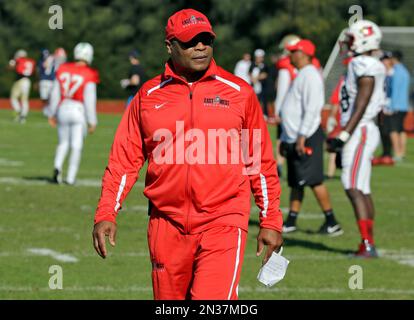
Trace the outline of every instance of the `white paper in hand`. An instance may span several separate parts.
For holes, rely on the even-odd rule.
[[[258,274],[257,279],[262,283],[268,287],[272,286],[283,279],[286,273],[289,262],[286,258],[281,255],[283,251],[283,246],[278,253],[273,252],[271,256],[264,266],[263,265]]]

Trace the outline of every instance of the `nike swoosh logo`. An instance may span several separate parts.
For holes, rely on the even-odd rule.
[[[159,109],[164,106],[167,102],[165,102],[159,105],[155,105],[154,107],[155,109]]]
[[[297,183],[300,185],[304,185],[306,182],[306,180],[302,180]]]
[[[337,225],[336,226],[330,227],[327,228],[328,233],[331,233],[337,231],[339,228]]]

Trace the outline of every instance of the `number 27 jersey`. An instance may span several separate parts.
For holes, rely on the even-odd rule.
[[[354,111],[356,98],[358,91],[358,86],[357,82],[359,78],[365,76],[374,77],[375,81],[374,88],[367,107],[359,123],[360,126],[373,120],[377,115],[383,106],[385,99],[384,80],[385,82],[386,71],[384,65],[376,58],[369,56],[361,55],[352,59],[348,66],[348,68],[344,84],[341,90],[341,117],[340,121],[341,127],[345,127],[349,121]]]
[[[56,78],[59,82],[60,87],[61,99],[70,99],[78,101],[82,103],[84,102],[84,97],[83,95],[85,86],[90,82],[95,83],[99,83],[99,76],[98,71],[90,67],[91,66],[77,64],[76,62],[72,62],[68,63],[65,63],[60,66],[56,74]]]

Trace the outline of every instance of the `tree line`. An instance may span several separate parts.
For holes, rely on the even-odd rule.
[[[201,11],[209,17],[217,36],[214,46],[216,61],[227,70],[232,71],[236,63],[244,52],[252,52],[257,48],[263,48],[268,54],[277,52],[279,42],[284,35],[294,33],[312,40],[317,45],[317,56],[324,65],[341,30],[347,27],[351,15],[348,11],[351,6],[356,4],[361,6],[364,18],[371,19],[380,25],[399,26],[407,26],[414,25],[414,2],[409,0],[368,0],[364,1],[344,0],[208,0],[199,1],[178,0],[44,0],[1,0],[0,8],[0,96],[7,97],[15,75],[6,68],[16,49],[23,48],[35,59],[39,58],[41,48],[47,48],[53,51],[57,47],[64,47],[72,59],[72,49],[79,41],[88,41],[94,46],[95,54],[93,65],[100,71],[101,81],[98,93],[100,98],[120,98],[126,95],[118,82],[127,76],[129,67],[127,53],[136,48],[141,54],[141,62],[149,78],[162,71],[168,57],[164,43],[164,29],[168,17],[176,11],[185,8],[193,8]],[[62,29],[49,29],[50,16],[49,9],[53,5],[62,6],[63,20]]]

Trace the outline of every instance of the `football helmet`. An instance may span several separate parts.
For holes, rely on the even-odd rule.
[[[94,51],[92,45],[89,43],[85,42],[81,42],[76,45],[74,49],[74,56],[75,60],[82,60],[90,64],[92,63]]]
[[[367,20],[359,20],[350,26],[348,30],[344,33],[344,38],[341,42],[341,45],[346,47],[343,49],[351,51],[356,54],[361,54],[373,50],[379,50],[382,37],[382,33],[379,27],[374,22]]]
[[[298,36],[294,34],[289,34],[285,36],[284,36],[280,42],[279,45],[279,49],[285,52],[286,52],[286,47],[289,46],[296,44],[297,42],[301,40],[302,39]]]
[[[15,60],[19,58],[27,57],[27,52],[25,50],[21,49],[17,50],[14,56],[14,58]]]

